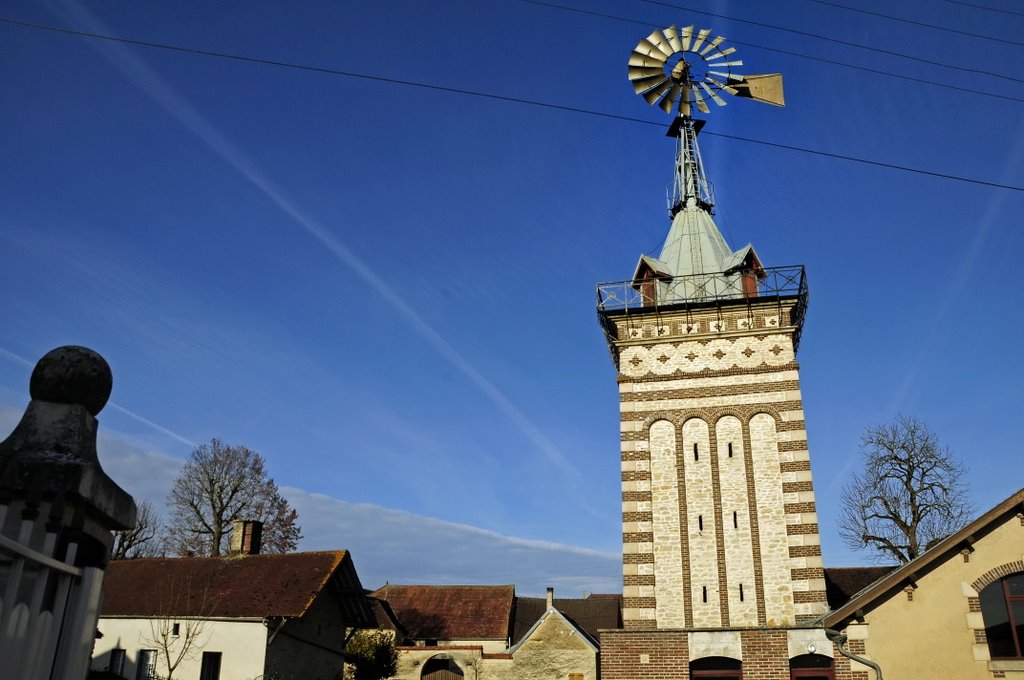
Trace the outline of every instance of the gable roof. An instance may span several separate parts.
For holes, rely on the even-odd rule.
[[[898,567],[860,591],[838,609],[821,618],[826,626],[836,628],[859,616],[860,611],[873,607],[878,601],[884,601],[908,582],[917,580],[952,557],[957,556],[962,549],[1018,513],[1024,511],[1024,489],[1021,489],[959,531],[948,537],[914,560]]]
[[[846,604],[852,597],[869,585],[896,569],[898,565],[872,566],[829,568],[824,569],[827,602],[831,610],[835,610]]]
[[[510,648],[510,652],[514,654],[516,650],[526,642],[537,628],[539,628],[547,619],[552,617],[563,622],[563,624],[577,632],[581,633],[580,638],[584,644],[590,647],[592,651],[597,652],[599,647],[597,641],[588,634],[577,624],[555,608],[545,608],[544,612],[523,635]]]
[[[255,555],[209,558],[158,558],[112,561],[106,571],[100,615],[145,617],[186,616],[238,618],[302,617],[317,597],[333,579],[332,591],[336,593],[350,626],[373,625],[373,613],[363,592],[348,552],[342,551]]]
[[[473,586],[387,585],[374,592],[373,596],[386,601],[402,626],[412,639],[462,640],[487,639],[505,640],[509,634],[514,596],[514,586]]]
[[[592,595],[584,599],[569,599],[555,598],[552,605],[573,624],[595,642],[599,640],[599,629],[616,629],[622,627],[621,617],[620,596],[596,596]],[[513,641],[519,643],[547,612],[546,598],[524,597],[516,597]]]

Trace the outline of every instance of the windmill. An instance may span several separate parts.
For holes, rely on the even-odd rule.
[[[695,204],[710,212],[714,204],[712,192],[704,173],[696,137],[705,121],[693,119],[693,109],[707,115],[710,111],[708,99],[718,106],[726,106],[722,93],[784,107],[782,74],[741,75],[733,70],[743,65],[742,61],[734,58],[736,48],[723,46],[725,37],[717,36],[710,40],[711,29],[696,29],[691,25],[678,30],[675,25],[663,30],[656,30],[637,44],[630,57],[628,75],[636,93],[641,95],[649,105],[657,104],[665,113],[677,113],[668,134],[678,138],[675,181],[669,207],[672,215],[689,204]]]

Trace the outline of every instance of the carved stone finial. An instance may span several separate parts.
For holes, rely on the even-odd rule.
[[[112,388],[112,371],[102,356],[90,349],[78,346],[63,346],[50,351],[38,361],[30,378],[30,394],[32,399],[57,403],[83,405],[94,417],[102,410],[110,396]]]

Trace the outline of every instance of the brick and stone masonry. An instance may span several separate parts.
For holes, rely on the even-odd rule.
[[[618,355],[622,444],[624,626],[628,629],[714,629],[750,626],[789,627],[811,620],[826,610],[824,577],[794,342],[800,320],[793,321],[795,300],[767,301],[745,298],[702,307],[639,309],[610,319],[614,324],[613,351]]]

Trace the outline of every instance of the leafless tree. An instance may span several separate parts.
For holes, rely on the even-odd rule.
[[[144,647],[156,650],[155,676],[163,680],[173,680],[174,674],[182,662],[193,659],[201,652],[209,637],[209,618],[213,611],[213,604],[210,600],[208,591],[188,578],[178,579],[171,577],[165,583],[157,606],[158,616],[151,619],[149,635],[142,633],[140,641]]]
[[[161,525],[159,517],[150,502],[143,500],[138,503],[137,522],[135,528],[114,533],[114,540],[111,550],[111,559],[119,560],[124,559],[133,559],[143,557],[155,557],[161,554],[161,542],[158,537],[161,531]]]
[[[172,486],[168,498],[170,514],[166,534],[168,548],[174,555],[219,556],[226,553],[234,520],[257,520],[263,522],[263,546],[265,552],[287,552],[295,549],[301,536],[297,514],[281,495],[275,482],[267,476],[264,458],[259,454],[243,446],[227,445],[214,438],[209,443],[197,446]]]
[[[871,550],[879,561],[909,562],[966,524],[972,512],[965,480],[966,468],[945,448],[941,447],[935,434],[917,418],[900,415],[893,422],[869,427],[862,434],[860,447],[864,465],[863,470],[848,482],[841,495],[840,535],[851,548]]]

